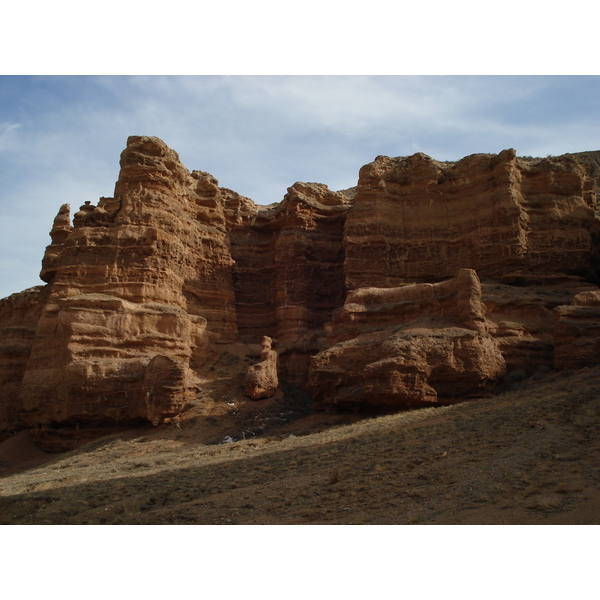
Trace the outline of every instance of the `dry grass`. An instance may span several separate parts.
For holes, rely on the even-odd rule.
[[[107,437],[38,465],[0,477],[0,520],[4,523],[146,524],[504,524],[549,523],[596,524],[600,522],[600,442],[597,434],[600,411],[600,367],[569,375],[550,373],[543,379],[523,381],[517,389],[489,399],[443,408],[433,408],[331,427],[306,435],[290,435],[295,424],[288,424],[266,436],[211,446],[194,439],[194,427],[147,430]],[[314,415],[295,421],[296,431],[318,430]]]

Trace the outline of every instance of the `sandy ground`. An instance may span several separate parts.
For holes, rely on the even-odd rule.
[[[517,387],[492,398],[447,407],[426,409],[348,423],[344,416],[294,413],[281,399],[243,405],[231,396],[211,408],[212,414],[194,414],[176,423],[104,437],[63,455],[50,455],[37,450],[26,432],[0,444],[0,523],[9,524],[600,524],[600,367],[572,373],[551,373],[521,382]],[[275,425],[258,435],[235,441],[243,424],[254,422],[268,414]],[[279,422],[275,416],[292,411],[291,423]],[[211,424],[212,440],[208,440],[206,424]]]

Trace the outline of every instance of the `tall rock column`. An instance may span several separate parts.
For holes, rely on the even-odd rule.
[[[210,342],[229,341],[237,336],[237,328],[229,241],[225,226],[223,202],[216,180],[204,172],[189,173],[179,160],[178,155],[157,138],[131,136],[121,157],[121,169],[113,198],[102,198],[96,207],[87,202],[75,213],[73,228],[69,229],[66,207],[62,207],[52,229],[52,242],[43,261],[41,278],[49,283],[48,299],[38,323],[29,361],[23,378],[22,395],[27,422],[35,428],[39,441],[48,447],[65,445],[69,433],[148,421],[156,423],[179,412],[194,396],[194,366],[201,365]]]

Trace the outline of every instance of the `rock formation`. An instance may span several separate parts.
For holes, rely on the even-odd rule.
[[[133,136],[128,139],[113,197],[101,197],[96,207],[87,200],[72,217],[69,205],[62,205],[53,224],[40,275],[46,285],[0,300],[0,436],[28,427],[42,448],[60,450],[106,431],[145,422],[159,424],[197,401],[205,380],[198,377],[208,356],[221,356],[232,343],[258,344],[263,337],[278,339],[278,352],[265,347],[263,359],[249,369],[244,389],[250,399],[272,395],[282,381],[310,390],[317,408],[389,409],[449,402],[490,393],[504,374],[520,370],[527,376],[540,368],[575,368],[598,363],[600,237],[597,217],[598,153],[582,153],[547,159],[522,159],[513,150],[468,156],[455,163],[436,161],[423,154],[394,158],[380,156],[360,170],[356,188],[335,193],[322,184],[295,182],[280,203],[264,207],[224,187],[209,173],[186,170],[176,153],[155,137]]]
[[[594,180],[587,175],[587,168],[571,157],[527,162],[517,158],[514,150],[506,150],[497,155],[471,155],[455,163],[440,163],[423,154],[402,158],[379,157],[361,169],[354,206],[348,215],[344,235],[346,284],[349,290],[366,286],[389,287],[406,283],[436,281],[455,276],[459,268],[472,268],[483,278],[511,284],[544,280],[570,275],[595,279],[597,275],[598,253],[596,234]]]
[[[393,288],[360,288],[349,293],[345,304],[334,316],[329,347],[313,357],[308,386],[318,408],[339,407],[359,409],[369,407],[389,409],[420,406],[429,403],[486,394],[506,371],[504,359],[495,341],[488,332],[479,280],[473,270],[461,269],[457,278],[434,284],[416,284]]]
[[[272,349],[272,340],[269,336],[264,336],[262,342],[262,349],[259,362],[249,367],[247,371],[243,384],[243,390],[245,395],[255,400],[265,398],[269,398],[275,395],[279,384],[277,368],[277,352]]]
[[[330,320],[332,311],[343,304],[345,295],[343,264],[344,256],[342,243],[344,222],[350,205],[349,199],[344,193],[331,191],[323,184],[308,184],[296,182],[288,191],[281,204],[258,208],[249,200],[231,193],[225,208],[229,223],[232,256],[235,262],[233,273],[239,334],[245,336],[268,335],[277,338],[282,376],[295,383],[302,384],[306,378],[311,355],[320,349],[317,339],[322,333],[323,324]]]
[[[41,278],[48,283],[47,300],[40,316],[21,388],[24,418],[40,441],[51,447],[52,429],[79,431],[149,421],[156,423],[180,411],[194,394],[194,368],[201,364],[209,341],[232,341],[237,335],[231,257],[220,190],[211,176],[201,172],[188,173],[176,154],[157,138],[131,137],[121,157],[121,170],[113,198],[101,198],[97,208],[85,203],[75,215],[72,230],[67,223],[68,206],[62,206],[51,231],[52,244],[48,247],[42,263]],[[164,374],[164,382],[157,381],[157,373]]]
[[[16,431],[24,427],[21,394],[21,386],[28,363],[35,337],[36,327],[47,297],[47,290],[40,286],[23,291],[0,300],[0,441],[3,433]]]
[[[600,290],[579,293],[575,296],[570,304],[557,307],[555,311],[555,341],[554,366],[559,369],[568,369],[594,366],[600,363]]]

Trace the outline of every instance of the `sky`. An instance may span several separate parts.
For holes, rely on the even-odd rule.
[[[600,76],[307,76],[303,75],[149,76],[8,75],[0,77],[0,298],[40,283],[38,273],[54,217],[63,203],[71,203],[72,215],[86,200],[95,204],[101,196],[112,196],[119,171],[119,158],[129,135],[156,135],[177,152],[186,168],[210,172],[223,185],[264,205],[282,200],[288,187],[297,181],[320,182],[335,190],[356,186],[359,168],[379,155],[407,156],[421,151],[439,160],[455,160],[472,153],[497,153],[512,146],[519,155],[541,156],[600,149]]]
[[[600,71],[598,67],[596,2],[573,0],[563,6],[537,0],[504,0],[500,3],[465,0],[402,3],[395,0],[373,0],[367,4],[327,0],[284,3],[275,0],[149,3],[136,0],[106,0],[100,4],[56,0],[52,3],[32,1],[3,5],[0,44],[0,298],[41,283],[38,274],[54,217],[63,203],[71,203],[72,213],[85,202],[112,195],[119,170],[119,158],[129,135],[156,135],[166,142],[189,168],[211,172],[221,184],[264,204],[280,201],[294,181],[317,181],[337,190],[356,185],[359,168],[379,155],[404,156],[422,151],[439,160],[454,160],[469,154],[515,148],[520,155],[543,155],[600,149]],[[379,529],[299,529],[273,529],[274,541],[252,532],[253,552],[234,565],[250,597],[279,597],[288,568],[298,596],[321,590],[321,595],[382,595],[397,588],[398,563],[402,565],[402,590],[438,590],[431,598],[457,588],[463,598],[481,598],[481,588],[493,599],[514,593],[513,574],[522,593],[549,598],[584,596],[595,582],[586,528],[528,530],[529,534],[501,528],[461,530],[402,530],[402,540]],[[214,529],[201,531],[208,544],[198,544],[196,529],[183,542],[164,528],[159,539],[177,548],[194,546],[194,553],[178,553],[166,570],[178,577],[147,578],[146,596],[154,598],[187,590],[186,572],[195,577],[189,590],[197,590],[197,564],[203,565],[202,588],[221,592],[231,572],[231,538]],[[123,567],[119,585],[130,580],[139,593],[140,579],[130,579],[132,564],[142,570],[154,559],[156,536],[132,547],[132,537],[124,530],[97,531],[90,545],[90,529],[61,530],[63,548],[87,547],[76,570],[84,583],[122,546],[128,554],[108,566],[111,574]],[[19,559],[29,548],[58,543],[53,529],[40,543],[41,528],[14,530],[2,558],[11,571],[30,577],[30,563]],[[63,552],[37,562],[41,587],[62,568]],[[431,578],[430,561],[421,560],[435,547],[444,560],[436,563],[437,578]],[[297,565],[311,555],[311,578],[297,579]],[[361,570],[348,577],[330,576],[342,572],[360,555]],[[269,594],[270,575],[264,578],[264,560],[269,564],[277,594]],[[94,596],[110,594],[115,580],[111,576]]]

